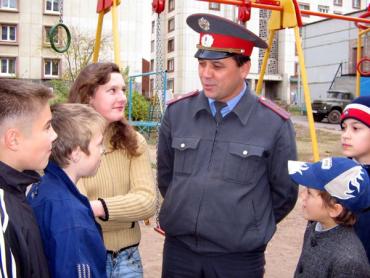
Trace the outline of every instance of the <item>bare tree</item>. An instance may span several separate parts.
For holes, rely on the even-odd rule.
[[[63,79],[74,82],[79,73],[87,64],[91,62],[94,50],[95,40],[95,33],[88,32],[82,31],[76,27],[69,27],[72,39],[69,49],[63,54],[63,58],[65,66],[65,69]],[[110,41],[109,36],[103,35],[101,41],[100,53],[100,57],[106,57],[108,52],[112,50],[111,39]]]

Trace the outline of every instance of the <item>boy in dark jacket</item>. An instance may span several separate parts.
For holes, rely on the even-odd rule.
[[[341,137],[342,151],[344,155],[351,158],[363,166],[370,175],[370,96],[361,96],[352,101],[352,103],[346,106],[342,114],[341,119],[342,134]],[[358,218],[355,225],[355,230],[365,249],[369,261],[370,263],[370,210],[368,209],[358,215]]]
[[[293,181],[304,186],[301,193],[303,213],[304,218],[310,221],[305,232],[302,252],[295,273],[294,278],[336,278],[340,277],[351,278],[370,278],[370,268],[365,251],[352,226],[356,220],[356,214],[370,206],[370,183],[368,174],[364,168],[351,159],[340,157],[330,157],[315,163],[310,163],[295,161],[289,161],[288,165],[289,173]]]
[[[93,211],[87,198],[78,191],[76,184],[81,177],[86,177],[95,175],[100,164],[102,155],[104,151],[103,140],[103,133],[107,122],[91,107],[81,104],[58,104],[51,107],[53,117],[52,122],[53,127],[59,136],[53,145],[50,161],[40,184],[34,184],[28,195],[28,200],[34,211],[39,225],[50,270],[52,277],[88,278],[93,277],[106,277],[106,253],[101,232],[100,225],[95,222]]]
[[[0,211],[2,232],[0,234],[1,262],[0,269],[1,277],[23,277],[28,278],[32,277],[39,278],[49,277],[48,267],[43,248],[39,230],[31,208],[26,202],[25,194],[27,186],[39,181],[39,175],[33,170],[43,170],[47,164],[51,151],[52,143],[57,136],[51,125],[51,113],[48,101],[52,96],[51,90],[46,87],[37,84],[16,80],[0,79]]]

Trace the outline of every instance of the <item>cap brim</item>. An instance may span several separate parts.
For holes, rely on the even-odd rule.
[[[236,55],[235,53],[227,52],[215,51],[211,51],[202,49],[198,49],[194,56],[195,58],[207,60],[217,60],[226,58],[231,57]]]

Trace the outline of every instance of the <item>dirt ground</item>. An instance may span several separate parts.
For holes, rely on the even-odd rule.
[[[266,254],[266,278],[287,278],[292,277],[300,254],[303,236],[306,223],[301,214],[301,203],[299,199],[294,209],[278,226],[277,231],[267,247]],[[164,237],[153,230],[155,224],[155,220],[151,218],[150,225],[147,226],[141,223],[142,233],[142,240],[140,245],[140,249],[143,262],[144,274],[145,278],[157,278],[161,276],[161,270],[163,243]],[[340,146],[339,142],[340,132],[336,130],[324,129],[318,129],[317,133],[320,153],[320,157],[340,155]],[[305,161],[312,160],[312,150],[307,126],[299,123],[295,124],[297,137],[297,143],[299,159]],[[155,162],[155,146],[151,146],[151,158],[154,165]]]

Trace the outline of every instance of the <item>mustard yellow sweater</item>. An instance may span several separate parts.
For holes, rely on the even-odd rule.
[[[122,248],[139,243],[140,239],[140,228],[137,222],[132,229],[132,222],[136,222],[150,217],[155,213],[156,193],[147,144],[143,136],[137,133],[139,145],[139,156],[129,158],[125,150],[117,150],[113,151],[108,143],[106,143],[106,153],[103,155],[101,165],[96,176],[80,179],[78,186],[81,192],[87,196],[91,201],[101,197],[106,203],[109,214],[109,220],[105,222],[98,220],[102,227],[105,245],[108,250],[116,251]]]

